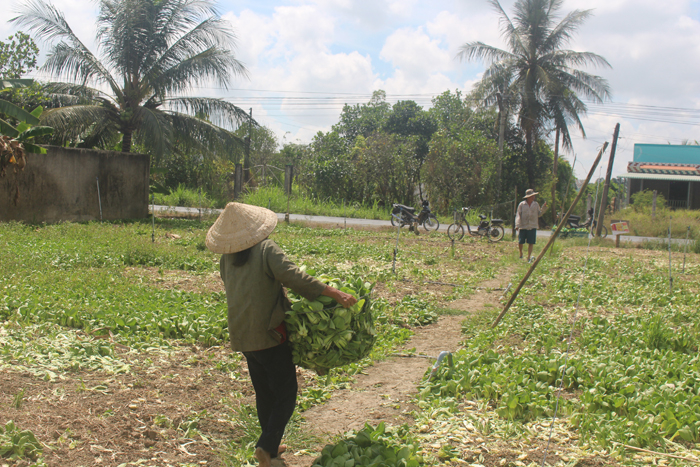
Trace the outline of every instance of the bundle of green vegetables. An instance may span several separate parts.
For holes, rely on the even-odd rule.
[[[314,462],[313,467],[418,467],[423,465],[423,458],[416,453],[416,446],[412,444],[408,445],[401,445],[392,438],[390,433],[386,433],[383,421],[376,429],[367,424],[353,437],[342,440],[336,444],[325,446],[320,456]]]
[[[326,374],[329,369],[345,365],[360,360],[368,355],[376,339],[370,300],[372,285],[359,279],[346,281],[322,275],[316,279],[353,296],[359,299],[354,306],[346,309],[329,297],[321,296],[312,302],[290,291],[287,293],[292,305],[285,319],[289,341],[292,345],[294,363],[304,368],[314,370],[319,374]]]

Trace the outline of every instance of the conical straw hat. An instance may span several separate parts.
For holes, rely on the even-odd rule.
[[[247,249],[265,239],[274,229],[277,223],[277,215],[272,211],[265,208],[234,202],[230,202],[209,230],[206,237],[206,245],[212,252],[221,254],[234,253]]]

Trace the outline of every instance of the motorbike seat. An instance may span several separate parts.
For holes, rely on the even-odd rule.
[[[413,214],[413,212],[414,214],[416,209],[413,207],[403,205],[399,204],[395,204],[394,207],[394,212],[396,213],[400,211],[401,210],[406,211]]]

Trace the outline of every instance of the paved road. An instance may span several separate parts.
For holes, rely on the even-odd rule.
[[[290,221],[300,221],[304,222],[342,227],[346,225],[349,227],[355,226],[374,227],[391,227],[390,220],[381,220],[350,218],[323,216],[317,216],[294,214],[290,214]],[[200,209],[196,208],[164,206],[165,205],[154,205],[155,212],[163,214],[171,212],[180,214],[195,215],[200,214]],[[624,235],[621,238],[621,242],[635,243],[652,242],[661,242],[666,243],[666,239],[647,237]],[[537,234],[539,238],[548,238],[552,235],[552,230],[539,230]],[[212,214],[217,215],[223,210],[219,209],[201,209],[202,214]],[[671,244],[684,244],[686,239],[671,239]],[[446,232],[448,225],[441,224],[439,230]],[[278,213],[278,218],[281,222],[285,217],[284,213]],[[506,228],[506,238],[512,234],[511,229]],[[613,235],[607,238],[614,239]]]

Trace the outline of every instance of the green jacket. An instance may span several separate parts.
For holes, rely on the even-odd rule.
[[[288,287],[309,300],[314,300],[322,293],[326,285],[302,271],[288,259],[278,245],[271,240],[266,239],[252,247],[248,261],[244,265],[237,267],[233,265],[234,254],[223,254],[220,263],[220,272],[226,291],[228,310],[228,328],[231,346],[234,351],[252,351],[265,349],[281,344],[281,335],[275,330],[285,319],[285,311],[290,309],[288,300],[282,287]]]

